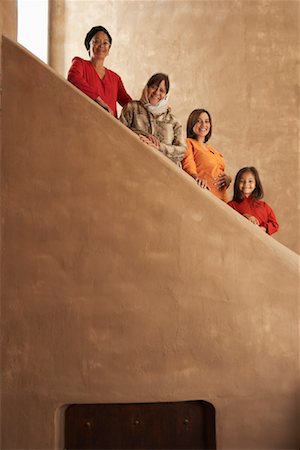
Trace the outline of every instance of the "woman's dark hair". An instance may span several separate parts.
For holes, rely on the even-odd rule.
[[[210,138],[212,133],[212,122],[210,113],[207,110],[203,109],[194,109],[189,116],[187,123],[187,128],[186,133],[188,138],[196,139],[196,135],[193,130],[193,129],[199,118],[200,114],[205,113],[208,115],[210,123],[210,128],[209,132],[205,137],[203,142],[207,142]]]
[[[147,83],[147,87],[155,86],[159,86],[161,82],[161,81],[165,81],[166,88],[166,92],[168,93],[170,84],[168,75],[167,75],[163,73],[157,73],[153,75],[152,75],[148,81]]]
[[[108,38],[110,45],[112,44],[112,38],[109,32],[102,26],[95,26],[91,28],[91,29],[87,34],[84,41],[84,44],[88,52],[89,52],[90,46],[90,42],[95,35],[96,34],[99,32],[102,32],[106,34]]]
[[[254,190],[251,195],[251,197],[258,200],[263,198],[264,194],[263,188],[262,185],[257,169],[254,167],[244,167],[239,170],[236,175],[234,183],[234,191],[233,200],[237,202],[241,202],[243,200],[244,196],[242,192],[240,191],[239,186],[240,180],[243,174],[248,173],[250,173],[254,176],[255,180],[256,186]]]

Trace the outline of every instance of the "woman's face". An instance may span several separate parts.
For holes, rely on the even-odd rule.
[[[94,35],[90,43],[90,54],[91,58],[100,58],[104,59],[108,54],[109,53],[110,45],[108,37],[105,33],[100,31]]]
[[[246,172],[241,175],[238,185],[240,191],[243,193],[245,197],[249,197],[252,193],[254,190],[256,186],[256,181],[254,175],[250,172]]]
[[[209,117],[207,113],[206,112],[202,112],[199,116],[199,117],[193,128],[193,132],[194,132],[198,140],[204,142],[205,136],[209,133],[211,126]]]
[[[148,88],[148,99],[150,104],[154,106],[158,104],[166,95],[167,94],[165,81],[163,80],[162,80],[159,85],[153,85],[149,87]]]

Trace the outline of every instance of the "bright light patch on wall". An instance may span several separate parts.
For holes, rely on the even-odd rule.
[[[18,42],[46,63],[48,60],[48,0],[18,0]]]

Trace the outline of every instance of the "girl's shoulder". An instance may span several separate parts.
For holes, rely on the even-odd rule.
[[[260,207],[265,207],[267,205],[266,202],[260,199],[256,199],[255,197],[253,198],[252,196],[251,200],[254,205]]]
[[[272,211],[272,209],[270,205],[266,202],[262,200],[256,200],[260,206],[261,207],[269,211]]]

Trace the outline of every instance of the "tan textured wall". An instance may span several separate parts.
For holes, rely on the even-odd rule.
[[[282,229],[274,237],[298,253],[300,248],[298,204],[299,196],[299,59],[300,51],[299,14],[300,2],[291,0],[209,1],[196,0],[174,1],[51,1],[51,31],[50,64],[65,77],[73,55],[86,57],[83,41],[86,33],[92,25],[101,24],[110,29],[113,39],[111,53],[107,60],[107,66],[119,73],[132,96],[138,99],[145,83],[152,73],[162,71],[169,73],[171,80],[171,102],[173,110],[185,126],[188,115],[195,107],[204,107],[211,112],[214,123],[212,142],[225,156],[229,173],[234,176],[238,169],[246,165],[254,165],[259,169],[265,190],[265,199],[274,208]]]
[[[3,111],[4,118],[2,190],[4,208],[2,218],[3,254],[2,277],[2,411],[3,449],[62,449],[62,406],[70,403],[89,402],[171,401],[201,399],[212,402],[216,409],[218,449],[294,449],[298,448],[297,431],[298,343],[297,339],[298,287],[296,254],[262,232],[209,193],[200,190],[190,178],[162,155],[141,143],[132,133],[20,47],[4,39]]]
[[[1,0],[0,5],[0,34],[3,34],[13,39],[17,39],[17,0]]]
[[[12,39],[17,40],[17,4],[16,0],[1,0],[0,5],[0,36],[4,35]],[[1,54],[2,48],[1,50],[2,45],[0,45],[0,86],[2,86],[1,79]],[[0,97],[0,103],[1,101],[1,95]]]
[[[2,34],[12,39],[16,40],[17,36],[17,2],[14,0],[1,0],[0,5],[0,86],[2,89],[2,73],[1,69],[2,61],[1,55],[2,49]],[[1,106],[2,96],[0,93],[0,136],[1,134],[2,127],[1,122]]]
[[[2,153],[2,92],[2,35],[5,35],[11,38],[16,40],[17,34],[17,5],[15,0],[11,0],[7,1],[1,0],[0,3],[0,151],[2,156]],[[2,300],[2,276],[0,282],[0,296]],[[0,243],[1,249],[3,248],[2,235],[1,232],[0,239]],[[0,157],[0,171],[2,175],[2,161]],[[2,438],[2,426],[0,432],[0,442]],[[0,258],[0,267],[2,264],[2,252]],[[2,200],[0,206],[1,216],[2,214]],[[2,415],[0,410],[0,421]],[[0,309],[2,304],[1,302]]]

